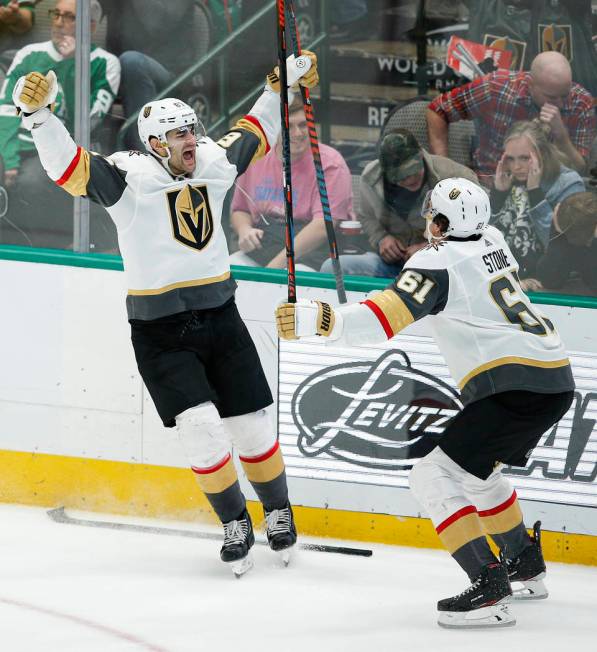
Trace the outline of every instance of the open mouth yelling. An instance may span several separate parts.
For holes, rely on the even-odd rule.
[[[186,167],[193,167],[194,169],[195,163],[195,147],[189,148],[184,150],[182,155],[183,161]]]

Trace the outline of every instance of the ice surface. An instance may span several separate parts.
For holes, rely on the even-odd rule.
[[[506,649],[534,649],[542,652],[595,649],[597,637],[597,568],[549,563],[547,583],[551,594],[548,600],[512,606],[519,623],[513,628],[488,631],[447,631],[437,627],[435,602],[467,587],[467,579],[445,552],[375,545],[350,544],[375,550],[371,559],[305,551],[297,552],[288,568],[283,569],[276,555],[264,547],[254,547],[255,568],[238,581],[218,558],[219,542],[72,526],[51,522],[43,509],[2,504],[0,508],[0,650],[6,652],[108,652],[142,650],[169,652],[231,651],[246,652],[390,652],[461,652],[465,649],[502,652]],[[188,528],[190,524],[168,523],[170,527]]]

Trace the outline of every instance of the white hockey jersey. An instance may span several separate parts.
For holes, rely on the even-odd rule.
[[[461,389],[463,403],[468,403],[496,393],[512,390],[524,390],[542,393],[557,393],[575,389],[568,358],[558,333],[551,321],[538,311],[521,289],[517,273],[518,265],[500,232],[493,227],[487,227],[480,239],[462,239],[450,238],[425,248],[413,255],[400,274],[388,289],[364,302],[375,314],[387,336],[391,337],[408,324],[427,316],[435,338],[453,377]]]
[[[228,248],[221,222],[224,199],[228,190],[251,162],[263,156],[275,142],[279,129],[279,97],[274,93],[265,91],[248,116],[240,120],[218,143],[205,136],[197,143],[196,168],[191,176],[174,176],[168,172],[155,156],[135,151],[120,152],[104,157],[77,146],[59,120],[53,116],[31,132],[42,163],[51,179],[74,196],[86,196],[105,207],[117,227],[119,244],[128,280],[127,308],[129,319],[149,320],[193,309],[208,309],[222,305],[234,295],[236,285],[230,273]]]

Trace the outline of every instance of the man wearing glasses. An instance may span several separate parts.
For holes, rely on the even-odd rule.
[[[46,74],[50,69],[56,72],[58,87],[54,112],[70,132],[74,133],[75,101],[75,36],[76,0],[58,0],[49,12],[52,21],[50,40],[25,46],[16,53],[0,92],[0,168],[4,168],[4,181],[0,180],[9,192],[9,220],[16,228],[5,225],[2,232],[2,242],[7,243],[59,248],[70,247],[72,240],[71,204],[59,190],[49,182],[35,152],[34,144],[28,132],[22,129],[12,101],[12,92],[18,78],[34,70]],[[113,103],[120,81],[120,65],[117,57],[92,44],[90,58],[90,113],[92,133],[102,122]],[[90,0],[92,35],[101,17],[101,9],[98,0]]]

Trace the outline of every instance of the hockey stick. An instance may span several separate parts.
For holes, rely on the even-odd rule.
[[[288,282],[288,303],[296,303],[296,287],[294,245],[294,228],[292,198],[291,165],[290,154],[289,117],[286,59],[287,57],[286,36],[285,0],[277,0],[278,29],[277,33],[278,51],[278,62],[280,81],[280,103],[283,158],[283,188],[286,224],[286,247]]]
[[[52,521],[63,524],[102,528],[115,530],[140,532],[144,533],[221,541],[223,535],[215,533],[190,530],[122,523],[107,521],[99,521],[76,518],[66,514],[64,506],[46,512]],[[304,550],[367,557],[372,557],[372,550],[319,544],[300,543],[297,548]],[[256,544],[267,546],[267,541],[256,538]]]
[[[321,158],[318,138],[309,89],[301,85],[300,87],[315,169],[329,247],[338,298],[341,304],[347,303],[347,299],[344,284],[343,272],[340,265],[336,238],[330,206]],[[297,24],[293,0],[287,0],[287,7],[289,23],[289,28],[293,45],[293,53],[297,58],[301,53],[300,36]]]

